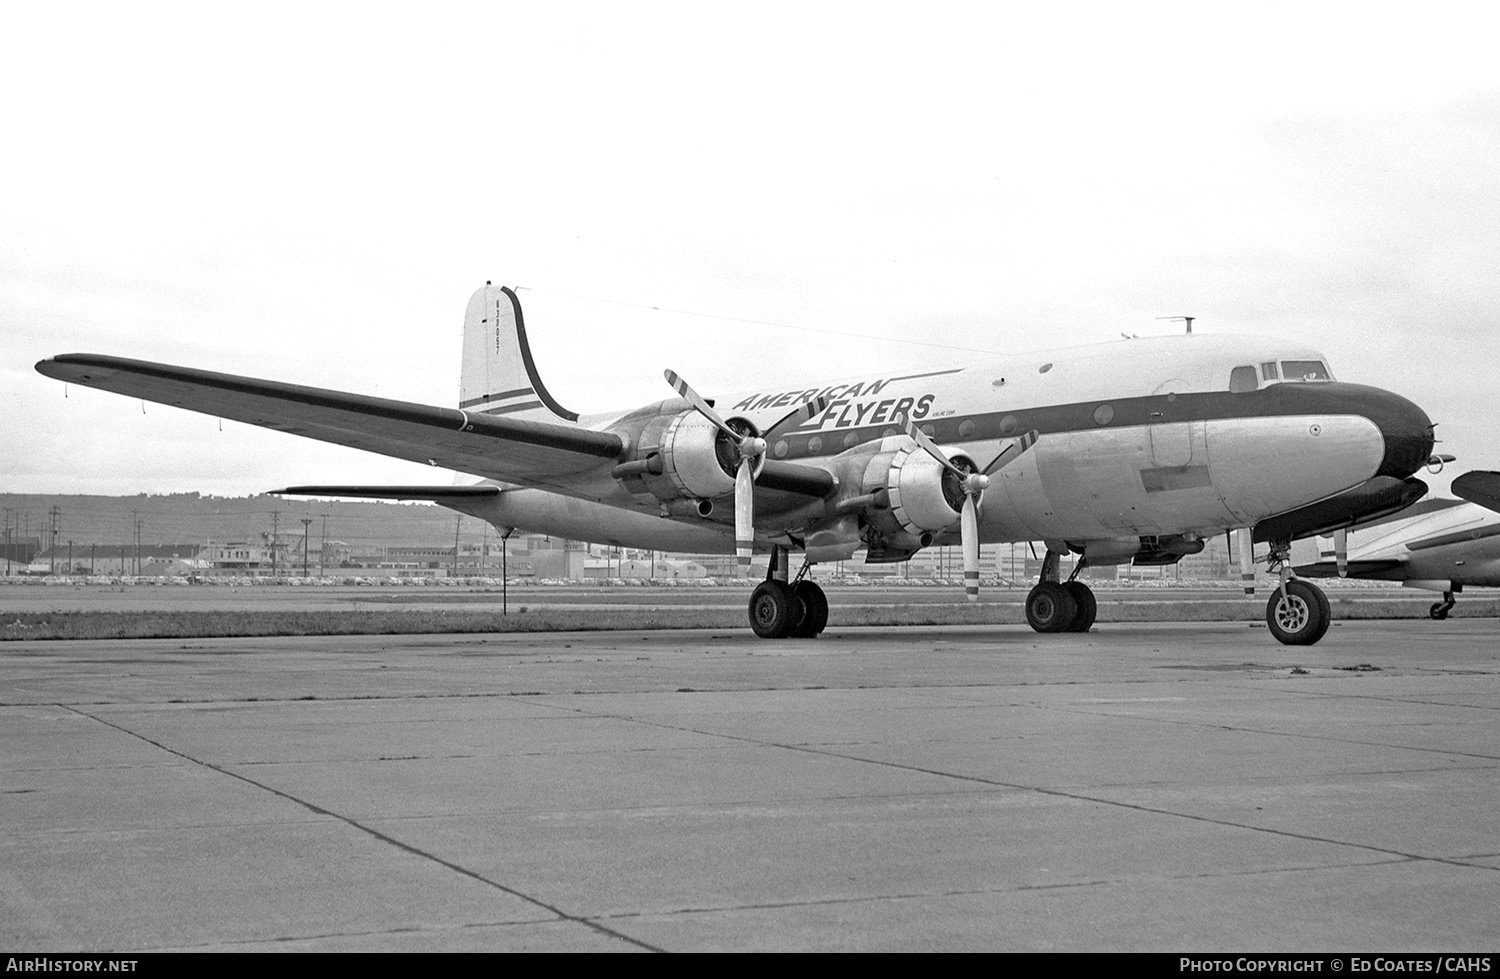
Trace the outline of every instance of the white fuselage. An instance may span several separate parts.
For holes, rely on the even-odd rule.
[[[1379,425],[1358,411],[1296,398],[1283,388],[1350,388],[1327,381],[1326,360],[1314,350],[1277,340],[1199,334],[1137,340],[1020,355],[949,370],[875,376],[796,389],[759,390],[716,400],[724,417],[743,417],[764,432],[796,405],[821,395],[831,399],[826,411],[771,440],[766,459],[838,471],[838,456],[879,439],[909,441],[901,432],[899,416],[907,415],[948,452],[984,464],[1014,437],[1034,428],[1041,436],[1032,450],[996,474],[981,501],[979,529],[983,541],[1092,540],[1160,535],[1209,536],[1230,528],[1247,526],[1361,484],[1379,471],[1387,448]],[[495,498],[462,508],[496,524],[597,542],[680,551],[727,551],[733,533],[722,508],[705,518],[644,501],[603,471],[565,495],[511,487]],[[833,521],[833,503],[860,490],[843,484],[829,505],[757,497],[756,531],[762,545],[796,539]],[[619,414],[582,419],[588,427],[617,431]],[[1311,363],[1324,371],[1318,380],[1282,377]],[[957,539],[957,515],[952,526],[935,535],[938,543]]]

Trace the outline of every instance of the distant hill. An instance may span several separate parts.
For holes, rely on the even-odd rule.
[[[486,524],[432,504],[371,501],[347,502],[292,500],[274,496],[218,497],[189,492],[127,496],[0,494],[0,508],[7,510],[13,536],[40,536],[43,548],[51,543],[52,507],[58,508],[58,544],[117,544],[135,541],[135,521],[140,520],[140,541],[143,545],[261,540],[275,528],[282,543],[301,541],[306,517],[312,548],[320,546],[326,528],[327,539],[368,546],[453,546],[456,527],[461,543],[479,542],[486,537]]]

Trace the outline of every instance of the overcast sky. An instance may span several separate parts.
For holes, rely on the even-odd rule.
[[[62,352],[102,352],[436,404],[456,404],[462,315],[469,294],[486,280],[519,287],[539,367],[557,400],[576,412],[622,409],[670,395],[661,370],[674,368],[707,396],[833,379],[1182,329],[1157,317],[1194,314],[1198,331],[1297,337],[1324,351],[1339,379],[1385,386],[1422,404],[1458,463],[1429,481],[1439,491],[1465,469],[1500,469],[1495,400],[1500,387],[1500,67],[1493,53],[1495,19],[1482,4],[745,4],[300,4],[7,5],[0,79],[0,492],[244,494],[302,482],[434,482],[430,469],[58,383],[34,373],[35,361]]]

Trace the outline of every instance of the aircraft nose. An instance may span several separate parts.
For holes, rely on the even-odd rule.
[[[1384,390],[1372,390],[1368,416],[1380,428],[1385,444],[1385,455],[1378,474],[1403,479],[1413,474],[1425,465],[1431,456],[1434,445],[1434,425],[1423,409],[1408,399]]]

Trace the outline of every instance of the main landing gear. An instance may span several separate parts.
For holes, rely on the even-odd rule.
[[[1060,581],[1060,554],[1048,548],[1044,558],[1041,580],[1028,594],[1025,607],[1028,624],[1036,631],[1045,633],[1068,632],[1088,632],[1094,624],[1097,612],[1097,601],[1090,588],[1075,578],[1086,565],[1086,560],[1080,561],[1066,582]]]
[[[1322,638],[1331,624],[1331,609],[1329,601],[1322,590],[1309,582],[1293,577],[1289,564],[1290,541],[1272,541],[1269,562],[1270,570],[1279,574],[1281,582],[1279,587],[1273,591],[1267,605],[1266,619],[1269,630],[1276,639],[1285,645],[1313,645]]]
[[[806,562],[793,581],[788,581],[788,554],[784,548],[776,547],[773,551],[766,579],[755,588],[749,602],[748,613],[751,628],[759,638],[812,638],[824,631],[828,620],[829,603],[821,587],[805,577],[812,564]]]
[[[1452,589],[1443,592],[1444,601],[1431,606],[1429,614],[1432,619],[1441,621],[1447,618],[1450,611],[1456,604],[1455,593],[1461,590],[1461,585],[1453,585]]]

